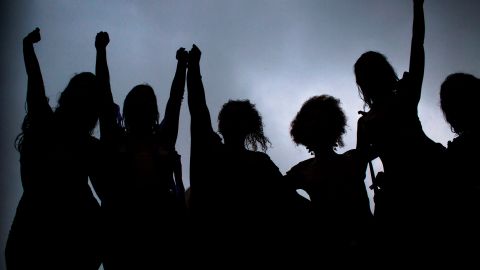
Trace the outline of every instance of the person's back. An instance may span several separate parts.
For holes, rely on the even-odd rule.
[[[350,259],[363,257],[368,246],[367,235],[370,230],[372,215],[364,182],[366,163],[358,153],[354,150],[341,154],[336,153],[336,147],[343,146],[342,136],[345,132],[346,118],[340,106],[339,100],[326,95],[312,97],[305,102],[291,124],[291,135],[294,142],[305,146],[315,157],[302,161],[290,169],[286,175],[287,181],[297,189],[302,189],[309,195],[312,207],[309,223],[304,227],[309,229],[306,235],[316,245],[310,249],[323,255],[325,260],[343,257]]]
[[[261,117],[254,105],[247,100],[231,100],[223,105],[218,117],[220,133],[223,139],[213,130],[201,79],[199,62],[201,53],[195,44],[189,54],[189,68],[187,76],[188,94],[188,101],[191,117],[191,151],[190,168],[191,190],[191,209],[193,217],[194,245],[192,256],[201,258],[210,264],[216,262],[216,256],[252,263],[259,260],[266,261],[266,251],[275,247],[275,240],[280,242],[285,231],[277,229],[285,224],[277,221],[282,208],[282,175],[277,167],[266,154],[256,151],[258,147],[265,153],[269,142],[263,132],[263,125]],[[208,251],[204,248],[207,242],[209,247]]]
[[[217,134],[211,133],[211,137],[219,140],[211,140],[211,144],[205,141],[201,148],[196,148],[193,152],[197,154],[201,151],[200,155],[193,155],[191,162],[194,166],[201,167],[201,171],[197,170],[192,176],[196,179],[202,179],[202,183],[194,184],[192,190],[192,208],[195,214],[199,214],[201,219],[220,222],[230,230],[236,230],[235,234],[246,236],[266,223],[270,222],[274,213],[280,205],[280,196],[276,187],[281,186],[282,176],[278,168],[267,154],[235,146],[228,143],[223,144]]]
[[[452,245],[457,247],[456,252],[461,253],[468,262],[476,264],[476,255],[479,250],[476,243],[480,240],[480,196],[480,181],[478,176],[479,172],[477,167],[479,163],[480,144],[478,140],[480,133],[478,122],[479,114],[475,106],[480,96],[480,79],[470,74],[460,73],[455,73],[448,76],[442,84],[440,92],[441,105],[445,118],[457,136],[448,143],[446,164],[450,186],[449,191],[450,204],[449,210],[453,217],[448,232],[453,241]]]
[[[216,178],[219,184],[215,192],[220,198],[217,204],[212,206],[221,211],[222,208],[226,210],[225,215],[235,220],[258,218],[264,217],[272,211],[274,206],[274,200],[271,193],[274,186],[279,184],[279,179],[281,175],[280,171],[267,155],[257,151],[231,149],[227,145],[223,145],[218,153],[218,156],[212,158],[212,163],[216,172],[212,172],[212,178]]]

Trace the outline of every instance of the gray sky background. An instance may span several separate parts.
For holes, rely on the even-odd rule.
[[[305,100],[313,95],[330,94],[340,99],[347,116],[349,128],[345,137],[346,146],[338,151],[343,152],[355,146],[357,111],[364,107],[359,97],[353,71],[353,64],[364,51],[375,50],[385,54],[400,76],[408,69],[410,48],[413,4],[411,0],[337,0],[189,1],[139,1],[125,0],[105,1],[17,0],[2,4],[1,47],[0,147],[1,155],[0,172],[0,268],[4,267],[3,251],[8,233],[22,190],[19,169],[19,156],[13,146],[23,119],[27,79],[22,58],[22,38],[37,26],[41,28],[42,40],[36,47],[50,103],[54,107],[59,94],[73,75],[83,71],[94,71],[95,57],[94,39],[97,32],[108,31],[111,41],[107,51],[114,100],[120,105],[130,89],[139,83],[148,83],[155,89],[162,117],[176,65],[175,54],[179,47],[190,49],[194,42],[202,51],[202,75],[214,127],[220,106],[229,99],[249,99],[256,104],[264,119],[265,131],[274,146],[267,152],[283,173],[298,162],[310,157],[304,147],[295,146],[289,135],[289,124]],[[425,131],[434,140],[446,145],[454,136],[445,122],[439,106],[439,86],[448,74],[461,71],[480,76],[480,15],[480,1],[454,0],[427,0],[425,4],[426,34],[426,68],[419,114]],[[183,103],[177,149],[182,156],[185,185],[189,187],[189,112],[186,102]]]

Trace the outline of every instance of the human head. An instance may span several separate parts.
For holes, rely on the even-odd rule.
[[[450,125],[453,131],[459,135],[469,130],[478,129],[479,113],[477,106],[477,103],[480,97],[480,80],[471,74],[459,73],[455,73],[448,76],[442,84],[440,91],[440,97],[441,107],[446,120]]]
[[[54,113],[57,131],[66,132],[70,135],[78,136],[91,135],[96,125],[99,116],[100,106],[100,101],[98,85],[95,75],[89,72],[84,72],[74,76],[69,82],[67,86],[60,95],[57,106]],[[22,148],[24,141],[24,137],[30,129],[32,124],[32,119],[37,116],[31,115],[34,112],[28,111],[22,124],[22,132],[16,137],[15,144],[16,149],[22,152]]]
[[[100,89],[99,89],[96,77],[93,73],[88,72],[84,72],[76,75],[70,80],[67,86],[61,94],[58,103],[55,113],[56,118],[63,127],[68,126],[71,131],[80,132],[78,135],[86,133],[91,134],[96,125],[99,116],[100,106]]]
[[[319,96],[313,96],[304,103],[292,122],[291,125],[290,133],[293,140],[296,144],[301,144],[307,147],[309,150],[314,152],[321,149],[334,149],[338,146],[344,146],[342,137],[345,132],[346,122],[346,117],[340,106],[340,101],[332,96],[326,95],[321,95]]]
[[[146,84],[142,84],[134,87],[127,95],[124,101],[123,110],[124,124],[128,132],[152,132],[153,128],[159,121],[159,115],[156,96],[152,87]]]
[[[368,51],[361,55],[354,65],[354,71],[356,78],[357,85],[359,86],[360,95],[366,104],[371,107],[375,101],[394,92],[398,77],[395,71],[383,54],[372,51]]]
[[[225,142],[234,141],[239,141],[243,142],[245,146],[250,147],[254,150],[257,150],[257,143],[263,151],[267,150],[269,142],[268,138],[264,135],[262,119],[254,104],[253,104],[248,100],[230,100],[224,104],[218,116],[218,126],[220,134],[224,137]]]

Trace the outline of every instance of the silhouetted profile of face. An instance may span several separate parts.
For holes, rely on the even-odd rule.
[[[89,133],[91,134],[96,125],[99,116],[100,102],[100,89],[99,89],[96,77],[93,73],[88,72],[84,72],[74,76],[60,96],[55,114],[57,118],[64,127],[81,134]]]
[[[151,133],[156,124],[158,124],[159,119],[159,115],[156,97],[152,88],[148,85],[137,85],[130,91],[125,99],[123,109],[123,114],[126,128],[128,132],[139,133]]]
[[[448,76],[442,84],[440,92],[441,107],[445,117],[455,133],[460,134],[467,131],[479,130],[478,120],[480,115],[477,105],[480,95],[480,79],[479,79],[472,75],[463,73],[455,73]]]
[[[370,51],[361,55],[354,65],[354,70],[357,84],[359,88],[362,98],[369,107],[377,100],[387,95],[390,95],[395,89],[396,84],[398,80],[398,76],[397,75],[385,56],[377,52]]]

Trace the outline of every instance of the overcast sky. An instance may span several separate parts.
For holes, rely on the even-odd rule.
[[[263,116],[266,134],[274,146],[267,152],[283,173],[300,161],[310,157],[304,147],[295,146],[289,135],[289,124],[305,100],[314,95],[329,94],[339,98],[348,118],[348,126],[343,152],[355,146],[357,111],[364,107],[359,97],[353,71],[353,64],[364,51],[375,50],[385,54],[400,76],[408,67],[410,48],[413,4],[411,0],[341,0],[197,1],[143,1],[121,0],[109,1],[18,0],[2,4],[1,46],[0,149],[2,154],[0,168],[0,242],[1,248],[0,269],[4,262],[3,252],[9,228],[22,192],[19,168],[19,156],[13,146],[25,113],[24,108],[27,78],[23,64],[21,39],[36,27],[41,27],[42,41],[35,46],[42,70],[50,105],[55,106],[59,95],[73,74],[84,71],[94,71],[95,57],[94,39],[97,32],[108,31],[111,41],[107,51],[114,100],[121,106],[128,91],[137,84],[148,83],[155,89],[162,118],[176,64],[175,53],[180,46],[190,49],[194,42],[202,51],[202,75],[214,127],[220,106],[229,99],[251,99]],[[425,77],[419,113],[425,132],[434,140],[446,145],[454,136],[445,122],[439,106],[439,86],[448,74],[461,71],[480,76],[480,15],[480,1],[452,0],[425,0],[426,37],[425,41],[426,59]],[[189,187],[189,113],[186,101],[183,105],[177,148],[182,157],[185,185]]]

